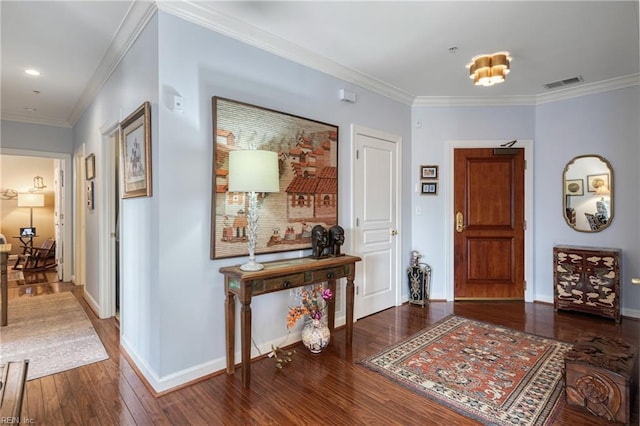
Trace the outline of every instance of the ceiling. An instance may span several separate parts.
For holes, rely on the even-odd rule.
[[[424,1],[394,2],[372,1],[338,2],[296,1],[292,2],[130,1],[0,1],[2,78],[1,112],[4,119],[71,127],[76,122],[156,8],[175,15],[408,104],[477,104],[481,103],[530,104],[571,92],[585,93],[638,84],[640,65],[638,1]],[[475,87],[465,66],[475,55],[507,50],[513,58],[506,82],[492,87]],[[580,76],[582,82],[547,90],[544,84]],[[40,77],[25,76],[24,69],[30,67],[40,69]]]

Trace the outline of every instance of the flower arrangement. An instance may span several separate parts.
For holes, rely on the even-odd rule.
[[[287,327],[292,328],[298,320],[307,315],[314,320],[319,320],[322,318],[324,309],[326,308],[327,302],[333,298],[333,294],[330,288],[325,288],[321,285],[314,285],[311,289],[303,288],[298,289],[296,293],[296,299],[300,301],[298,305],[290,307],[287,316]]]

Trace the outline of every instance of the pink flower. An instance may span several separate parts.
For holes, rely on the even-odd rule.
[[[323,290],[322,295],[322,299],[326,301],[331,300],[333,296],[333,293],[332,293],[330,288],[327,288]]]

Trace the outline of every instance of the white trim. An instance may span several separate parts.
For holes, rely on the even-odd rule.
[[[73,226],[73,220],[68,218],[73,218],[73,207],[72,202],[73,198],[72,159],[72,154],[30,150],[26,150],[7,148],[0,148],[0,155],[8,155],[49,158],[61,160],[60,167],[63,174],[63,180],[62,184],[64,193],[64,204],[60,213],[63,215],[65,223],[63,230],[62,244],[63,250],[63,266],[62,275],[64,281],[71,281],[73,273],[73,268],[74,256],[71,254],[73,246],[72,232]]]
[[[449,172],[446,196],[445,229],[445,267],[446,299],[451,302],[454,298],[454,259],[453,255],[454,243],[453,229],[454,225],[454,196],[453,192],[454,184],[454,148],[494,148],[507,141],[489,141],[485,140],[473,141],[459,140],[459,141],[446,141],[446,162]],[[525,251],[524,255],[525,267],[525,278],[527,285],[525,292],[525,302],[533,302],[535,297],[533,273],[534,269],[533,258],[534,249],[533,242],[534,231],[533,210],[533,173],[534,165],[533,140],[517,140],[517,147],[525,147],[525,219],[526,223],[525,236]]]

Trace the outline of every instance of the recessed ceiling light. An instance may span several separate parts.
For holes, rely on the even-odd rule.
[[[27,69],[25,69],[25,73],[32,76],[40,76],[40,72],[38,70],[31,68]]]
[[[36,112],[37,110],[36,108],[28,107],[23,108],[26,110],[24,111],[31,112]]]

